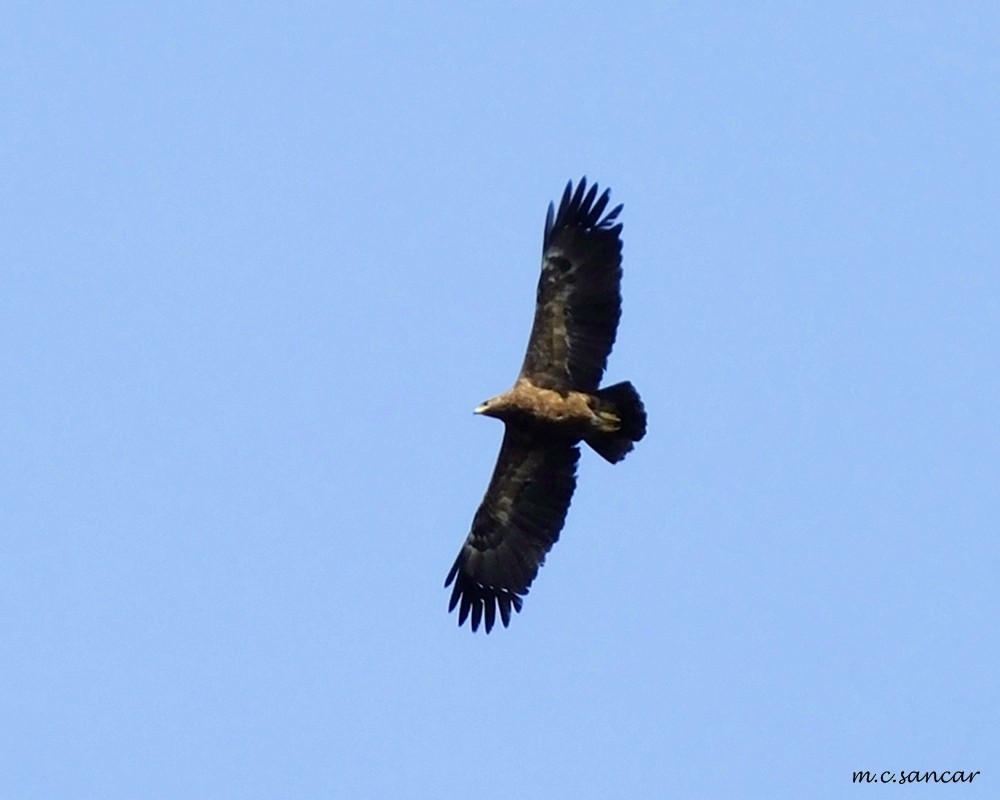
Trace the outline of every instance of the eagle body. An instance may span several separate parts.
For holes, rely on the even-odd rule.
[[[498,610],[503,626],[509,625],[512,609],[519,612],[531,584],[562,529],[575,487],[581,441],[611,463],[618,463],[646,433],[646,413],[638,393],[629,381],[599,388],[621,315],[621,224],[616,222],[621,205],[604,215],[610,196],[608,189],[598,197],[596,184],[588,190],[585,177],[575,187],[568,183],[557,211],[550,203],[544,230],[542,268],[537,290],[535,316],[522,370],[512,389],[477,406],[474,412],[503,420],[506,431],[492,479],[472,522],[472,529],[444,583],[454,585],[448,610],[459,608],[459,626],[470,617],[473,632],[484,622],[487,633],[494,627]]]
[[[545,429],[555,435],[578,441],[590,433],[611,432],[615,429],[613,415],[606,411],[601,412],[599,398],[584,392],[572,391],[562,392],[537,386],[524,378],[520,378],[511,390],[487,401],[477,408],[474,412],[500,419],[506,423],[529,428],[535,427]]]

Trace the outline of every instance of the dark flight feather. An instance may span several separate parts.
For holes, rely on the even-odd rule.
[[[459,625],[463,624],[471,613],[472,630],[477,630],[485,614],[486,632],[492,630],[498,606],[502,625],[509,625],[512,610],[520,612],[522,602],[547,553],[560,535],[575,486],[576,467],[580,452],[578,447],[565,440],[527,432],[508,426],[490,484],[474,519],[471,532],[447,577],[445,587],[455,582],[448,610],[459,607]]]
[[[586,191],[587,182],[583,177],[573,191],[572,183],[567,184],[557,212],[550,203],[544,232],[542,266],[537,292],[535,316],[521,375],[539,387],[561,390],[593,391],[597,389],[613,345],[621,313],[621,223],[615,224],[621,204],[602,217],[611,197],[608,189],[598,197],[596,184]]]

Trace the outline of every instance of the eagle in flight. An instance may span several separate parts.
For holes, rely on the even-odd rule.
[[[533,325],[523,366],[512,389],[481,404],[474,412],[503,420],[506,432],[488,489],[473,519],[471,531],[446,579],[445,587],[454,584],[448,611],[459,608],[459,626],[470,617],[473,632],[484,622],[487,634],[493,628],[498,613],[505,628],[509,624],[512,609],[520,613],[523,598],[563,527],[575,485],[581,440],[612,464],[621,460],[646,433],[646,414],[638,393],[628,381],[600,389],[600,381],[613,345],[621,312],[621,204],[605,214],[611,190],[601,193],[583,177],[575,188],[568,183],[557,210],[550,203],[544,229],[542,263]]]

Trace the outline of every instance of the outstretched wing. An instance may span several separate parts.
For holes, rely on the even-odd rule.
[[[586,178],[582,178],[574,191],[571,182],[567,184],[557,214],[550,203],[545,226],[541,275],[538,286],[534,322],[521,375],[542,388],[593,392],[597,389],[614,342],[621,311],[620,283],[621,277],[621,223],[615,224],[621,205],[601,217],[609,202],[610,189],[597,197],[598,187],[595,183],[587,192]]]
[[[508,426],[491,481],[473,522],[471,531],[446,579],[445,586],[454,585],[448,611],[459,605],[459,625],[463,624],[470,613],[472,630],[477,630],[483,617],[487,634],[493,628],[498,607],[503,626],[509,625],[512,609],[520,611],[523,600],[547,553],[559,537],[575,486],[579,448],[567,441],[520,431]]]

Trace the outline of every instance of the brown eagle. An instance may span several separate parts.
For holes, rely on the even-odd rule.
[[[523,598],[562,528],[575,486],[581,439],[612,464],[621,460],[646,433],[646,414],[638,393],[628,381],[600,389],[599,384],[614,342],[621,312],[621,224],[616,222],[622,205],[605,214],[611,190],[599,194],[596,183],[588,190],[585,176],[575,188],[568,182],[557,211],[550,203],[544,230],[542,263],[533,325],[523,366],[513,389],[484,402],[474,412],[502,419],[506,432],[490,484],[474,518],[469,535],[447,577],[445,587],[454,583],[448,611],[459,605],[459,626],[470,616],[473,632],[484,621],[487,634],[495,625],[497,609],[506,628],[513,610],[520,612]]]

